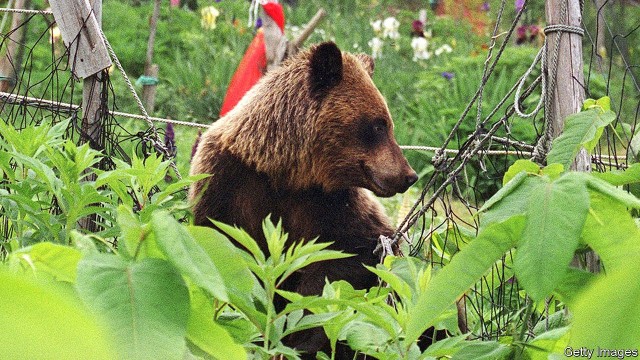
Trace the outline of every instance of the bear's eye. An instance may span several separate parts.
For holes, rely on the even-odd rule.
[[[361,123],[361,127],[358,135],[363,144],[367,146],[373,146],[382,141],[386,137],[387,131],[387,127],[386,122],[382,119],[377,119],[373,121],[368,120]]]

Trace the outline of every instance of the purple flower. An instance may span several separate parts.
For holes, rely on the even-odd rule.
[[[446,71],[441,73],[441,76],[448,80],[452,80],[450,79],[454,78],[455,74],[451,72],[446,72]]]
[[[215,0],[216,4],[217,3],[221,2],[221,0]]]
[[[191,158],[192,160],[196,152],[200,141],[202,136],[202,131],[199,131],[195,141],[192,147],[191,154]]]
[[[490,5],[488,1],[485,1],[481,6],[481,11],[485,11],[486,12],[490,11]]]
[[[519,12],[523,10],[525,4],[525,0],[515,0],[515,8],[517,12]]]
[[[419,20],[416,20],[412,22],[412,34],[415,36],[424,36],[424,24],[423,22]]]
[[[527,34],[528,26],[526,25],[522,25],[516,28],[516,44],[520,45],[521,44],[525,43],[528,39],[527,38]]]
[[[256,21],[256,23],[255,28],[258,29],[261,27],[262,27],[263,23],[262,19],[259,16]]]
[[[171,123],[168,123],[166,127],[164,139],[164,143],[170,155],[175,155],[176,149],[177,151],[175,144],[175,133],[173,127]]]

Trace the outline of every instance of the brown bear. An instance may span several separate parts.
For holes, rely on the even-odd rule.
[[[374,265],[380,260],[374,253],[380,235],[392,236],[393,229],[380,204],[366,189],[379,196],[388,197],[407,190],[418,178],[416,172],[411,168],[394,138],[392,121],[386,102],[372,81],[373,61],[368,55],[342,53],[334,43],[328,42],[314,46],[286,61],[281,67],[270,72],[249,91],[234,109],[213,124],[202,136],[192,162],[191,174],[209,173],[211,177],[193,184],[190,190],[190,199],[199,198],[193,209],[196,225],[211,226],[210,218],[243,228],[259,242],[264,252],[267,248],[260,224],[270,213],[274,220],[281,219],[291,241],[317,238],[321,241],[333,242],[331,248],[357,255],[351,258],[316,263],[288,279],[285,288],[305,295],[320,294],[326,281],[346,280],[359,290],[377,285],[377,277],[361,265]],[[288,344],[304,352],[315,352],[329,344],[320,329]]]

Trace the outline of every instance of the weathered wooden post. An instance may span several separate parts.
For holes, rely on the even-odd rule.
[[[157,80],[159,69],[158,65],[153,63],[153,58],[155,39],[157,28],[157,24],[160,12],[161,0],[155,0],[153,12],[150,21],[150,31],[147,48],[144,75],[145,79],[150,81],[143,81],[143,87],[142,100],[145,107],[149,114],[153,114],[155,103],[155,99]]]
[[[91,5],[88,0],[49,0],[56,21],[60,29],[63,40],[69,52],[69,59],[71,71],[76,78],[83,79],[83,91],[82,140],[90,142],[92,147],[99,149],[105,144],[101,144],[102,132],[102,119],[105,114],[101,108],[101,83],[103,79],[103,72],[112,64],[102,37],[101,24],[102,5],[101,0],[94,0]]]
[[[75,78],[83,79],[82,126],[81,141],[89,142],[91,147],[97,149],[103,149],[102,136],[103,129],[102,122],[108,110],[103,102],[102,87],[107,70],[111,65],[111,60],[102,36],[101,25],[102,4],[100,0],[93,0],[91,5],[88,0],[49,0],[56,21],[60,29],[63,40],[69,52],[69,59],[71,71]],[[79,221],[80,227],[88,231],[97,231],[93,217],[86,217]]]
[[[554,83],[546,96],[551,96],[549,106],[545,108],[545,116],[550,116],[553,122],[547,125],[552,127],[553,131],[552,138],[559,136],[564,127],[564,121],[566,117],[580,111],[585,98],[584,86],[582,37],[577,31],[555,27],[553,32],[547,31],[547,41],[546,56],[547,62],[546,67],[549,72],[547,76],[547,84]],[[564,25],[580,29],[582,16],[580,4],[580,0],[546,0],[546,13],[547,27],[557,25]],[[571,167],[572,170],[581,171],[591,171],[591,158],[585,149],[581,149]],[[586,267],[590,272],[599,272],[599,260],[595,253],[591,252],[586,255]],[[579,264],[578,259],[574,259],[574,266]],[[559,37],[559,46],[554,45]]]

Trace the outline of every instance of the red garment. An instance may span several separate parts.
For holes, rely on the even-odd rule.
[[[249,89],[256,83],[265,72],[267,67],[266,50],[264,42],[264,35],[262,29],[259,29],[256,35],[250,44],[245,54],[231,80],[220,111],[220,116],[223,116],[235,106]]]

